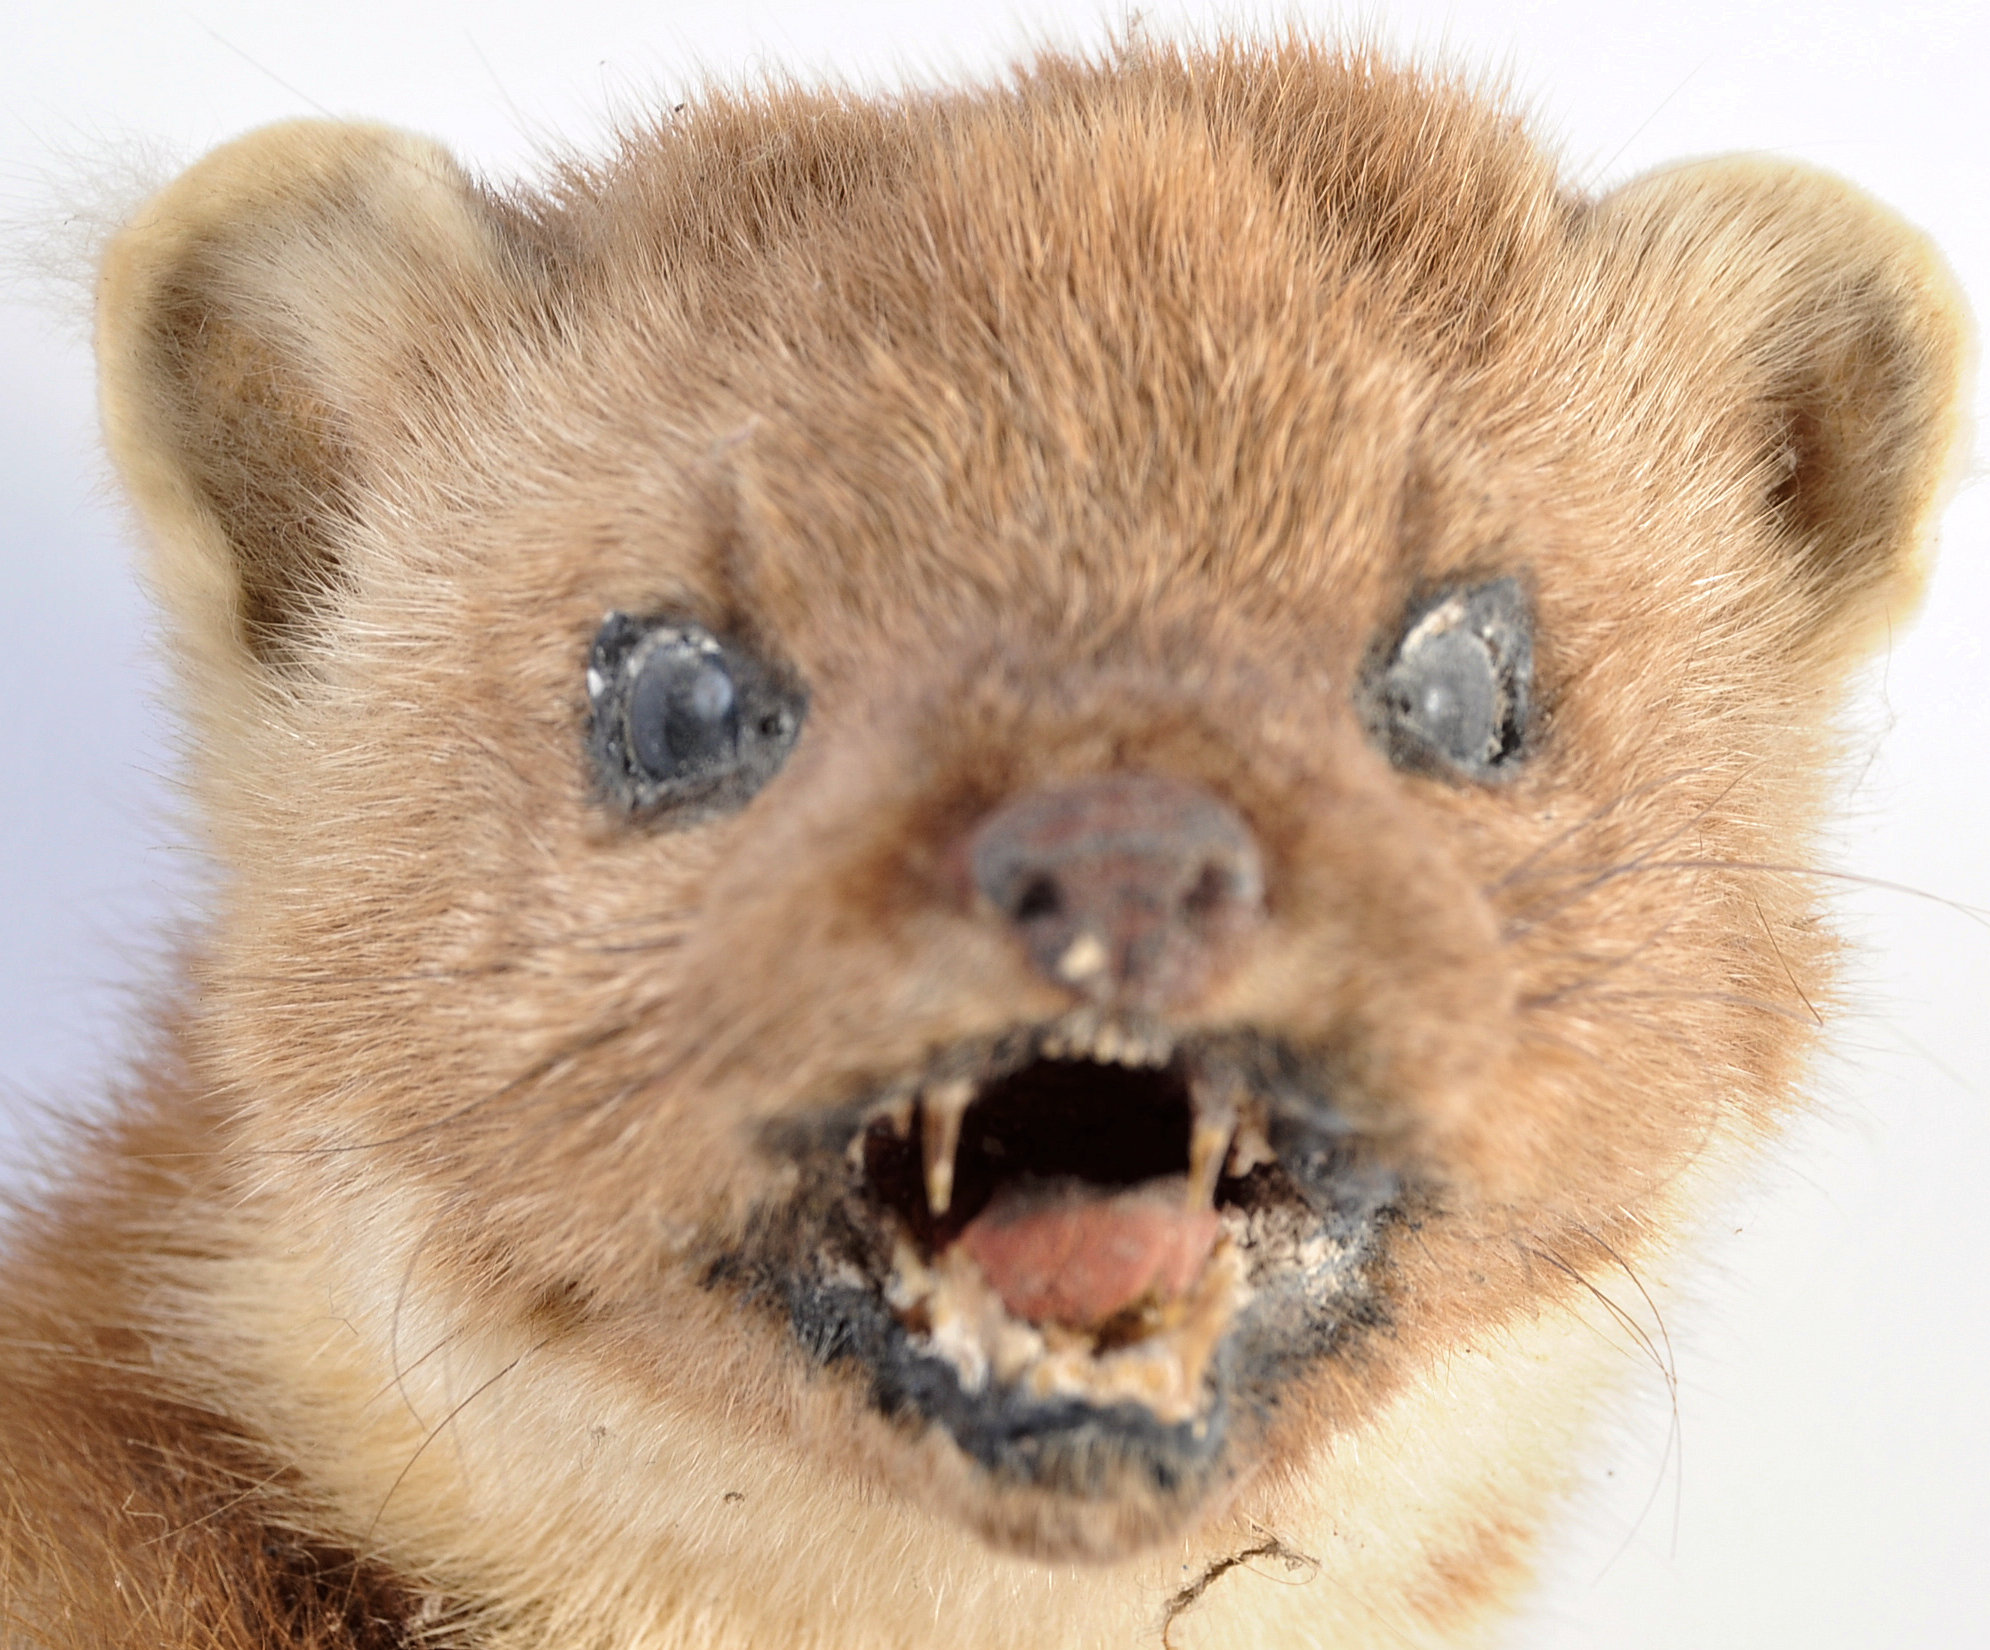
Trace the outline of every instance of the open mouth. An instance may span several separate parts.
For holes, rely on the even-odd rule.
[[[940,1051],[923,1070],[888,1081],[838,1117],[834,1157],[820,1134],[812,1152],[789,1143],[809,1186],[784,1222],[778,1274],[795,1329],[818,1359],[866,1365],[874,1403],[891,1417],[940,1422],[969,1454],[1007,1478],[1095,1497],[1134,1473],[1148,1488],[1182,1492],[1208,1480],[1240,1418],[1263,1423],[1287,1381],[1378,1314],[1367,1274],[1397,1183],[1344,1125],[1325,1082],[1282,1042],[1247,1031],[1185,1034],[1083,1010],[1056,1021]]]

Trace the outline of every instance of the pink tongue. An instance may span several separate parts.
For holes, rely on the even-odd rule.
[[[1185,1207],[1186,1180],[1174,1176],[1109,1193],[1077,1181],[1004,1189],[961,1233],[958,1240],[1013,1315],[1033,1323],[1053,1322],[1076,1327],[1094,1327],[1148,1295],[1168,1300],[1191,1287],[1214,1246],[1219,1225],[1214,1209]]]

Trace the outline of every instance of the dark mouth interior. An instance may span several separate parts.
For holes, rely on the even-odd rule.
[[[812,1130],[769,1138],[810,1172],[792,1219],[766,1222],[764,1261],[805,1351],[822,1365],[852,1359],[869,1373],[872,1404],[896,1425],[931,1421],[1003,1481],[1074,1495],[1089,1509],[1130,1481],[1144,1494],[1196,1493],[1224,1458],[1232,1417],[1270,1413],[1296,1372],[1337,1349],[1355,1329],[1386,1321],[1367,1293],[1367,1266],[1399,1184],[1340,1120],[1329,1083],[1283,1044],[1252,1030],[1179,1036],[1071,1018],[933,1050],[923,1069],[877,1078]]]
[[[1023,1179],[1077,1179],[1110,1189],[1188,1171],[1192,1111],[1186,1078],[1175,1066],[1156,1069],[1125,1067],[1087,1060],[1036,1059],[990,1084],[977,1096],[962,1120],[951,1205],[942,1220],[934,1220],[927,1206],[921,1167],[923,1117],[904,1139],[886,1127],[872,1126],[865,1139],[865,1168],[875,1194],[899,1215],[929,1254],[943,1248],[1009,1183]]]

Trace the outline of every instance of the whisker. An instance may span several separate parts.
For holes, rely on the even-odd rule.
[[[1609,1240],[1579,1221],[1574,1226],[1616,1263],[1649,1308],[1664,1350],[1664,1371],[1670,1414],[1666,1443],[1652,1489],[1622,1544],[1604,1568],[1614,1565],[1651,1511],[1662,1488],[1668,1462],[1673,1464],[1674,1498],[1672,1544],[1675,1554],[1683,1505],[1683,1422],[1676,1354],[1661,1309],[1632,1263]]]
[[[587,1054],[592,1053],[634,1029],[640,1021],[628,1020],[600,1028],[573,1041],[538,1062],[516,1078],[437,1117],[393,1135],[371,1140],[324,1146],[271,1148],[247,1154],[256,1157],[285,1157],[308,1158],[377,1150],[405,1143],[450,1126],[468,1116],[525,1090]]]
[[[1751,899],[1766,937],[1792,989],[1820,1028],[1825,1024],[1823,1017],[1797,980],[1758,900]]]
[[[1675,1474],[1675,1498],[1683,1494],[1683,1424],[1679,1403],[1679,1387],[1674,1352],[1660,1312],[1635,1270],[1614,1248],[1579,1223],[1575,1228],[1596,1244],[1618,1264],[1651,1309],[1664,1347],[1661,1353],[1659,1342],[1624,1308],[1574,1266],[1550,1250],[1522,1246],[1587,1290],[1653,1363],[1666,1387],[1671,1413],[1666,1443],[1650,1493],[1619,1550],[1608,1562],[1613,1566],[1651,1511],[1664,1484],[1668,1466],[1677,1461],[1679,1469]]]
[[[1653,794],[1669,786],[1710,771],[1697,767],[1678,770],[1616,795],[1586,816],[1536,848],[1487,888],[1488,893],[1497,892],[1522,877],[1545,857],[1583,832],[1593,827],[1619,808]]]
[[[673,933],[648,941],[594,945],[565,940],[541,942],[512,957],[474,967],[408,971],[380,974],[329,975],[310,972],[278,974],[264,973],[230,976],[249,984],[298,986],[316,989],[341,988],[372,989],[411,984],[451,983],[500,977],[525,970],[542,954],[560,949],[586,956],[610,956],[665,953],[679,949],[689,941],[689,931]]]
[[[324,1158],[385,1149],[443,1131],[482,1111],[495,1108],[510,1097],[524,1103],[535,1085],[635,1029],[644,1021],[631,1019],[600,1027],[569,1042],[497,1088],[477,1096],[436,1117],[390,1135],[329,1145],[240,1149],[242,1159],[301,1159]],[[214,1150],[142,1153],[142,1161],[152,1163],[211,1160]],[[586,1103],[567,1109],[568,1115],[577,1115],[589,1108]]]
[[[287,1469],[279,1466],[260,1479],[248,1484],[237,1493],[194,1517],[169,1526],[157,1535],[145,1538],[141,1545],[151,1546],[179,1536],[221,1517],[248,1502],[284,1477]]]
[[[460,1327],[446,1335],[411,1365],[404,1367],[400,1360],[399,1341],[402,1317],[422,1255],[435,1231],[432,1222],[411,1251],[398,1287],[389,1327],[389,1355],[393,1376],[392,1383],[413,1418],[419,1423],[421,1418],[406,1385],[406,1375],[453,1341],[463,1332]]]
[[[1713,859],[1657,861],[1649,868],[1655,870],[1684,870],[1717,869],[1817,877],[1881,891],[1901,894],[1931,902],[1953,911],[1986,928],[1990,928],[1990,911],[1928,890],[1882,878],[1818,867],[1790,864]]]
[[[1668,1001],[1701,1001],[1745,1008],[1771,1014],[1803,1024],[1809,1024],[1807,1017],[1783,1005],[1741,993],[1682,988],[1590,990],[1579,984],[1520,998],[1520,1007],[1529,1010],[1544,1008],[1578,995],[1588,1002]]]
[[[1645,872],[1725,870],[1765,874],[1814,877],[1908,896],[1938,904],[1985,927],[1990,927],[1990,911],[1919,887],[1857,873],[1793,863],[1708,858],[1651,860],[1641,858],[1606,867],[1576,866],[1534,873],[1542,877],[1561,875],[1592,876],[1602,879]]]
[[[496,977],[517,971],[539,956],[558,951],[575,951],[585,955],[617,955],[676,950],[689,941],[696,910],[680,908],[657,916],[598,924],[522,945],[510,955],[492,962],[459,968],[437,968],[373,974],[331,974],[308,969],[275,973],[247,973],[231,976],[247,983],[273,985],[374,987],[400,984],[446,982]],[[664,932],[651,939],[615,944],[587,943],[632,930],[639,931],[657,925],[666,925]]]
[[[671,935],[663,939],[637,943],[575,947],[587,955],[623,955],[670,951],[681,948],[690,938],[688,932]]]
[[[427,1434],[411,1455],[385,1493],[362,1539],[362,1545],[369,1544],[389,1503],[427,1449],[444,1430],[473,1403],[515,1370],[527,1358],[551,1343],[549,1337],[524,1350],[473,1390],[450,1410]]]
[[[406,1387],[406,1377],[451,1345],[458,1341],[468,1332],[466,1326],[460,1326],[437,1339],[428,1350],[410,1362],[404,1363],[399,1358],[397,1343],[390,1334],[390,1358],[393,1370],[391,1378],[373,1391],[365,1401],[369,1406],[391,1390],[396,1390],[413,1418],[420,1422],[421,1416]]]
[[[1611,1299],[1597,1284],[1564,1258],[1547,1249],[1524,1244],[1527,1251],[1542,1260],[1588,1292],[1650,1360],[1668,1385],[1672,1385],[1675,1378],[1652,1335],[1620,1304]]]
[[[1650,1310],[1664,1349],[1662,1372],[1676,1408],[1679,1387],[1675,1352],[1660,1308],[1631,1261],[1602,1235],[1584,1223],[1572,1222],[1573,1228],[1604,1252],[1624,1274]]]
[[[1589,881],[1573,890],[1546,911],[1531,915],[1517,914],[1507,922],[1502,931],[1503,940],[1510,942],[1537,928],[1612,881],[1651,862],[1650,856],[1679,839],[1705,820],[1739,781],[1738,777],[1717,796],[1688,818],[1664,834],[1633,858],[1596,870]],[[1530,873],[1534,877],[1587,873],[1549,870]],[[1508,884],[1514,880],[1509,872]]]
[[[1678,923],[1679,917],[1668,918],[1643,939],[1622,952],[1612,956],[1599,957],[1578,952],[1569,953],[1570,960],[1590,964],[1589,972],[1557,990],[1562,991],[1588,990],[1599,982],[1640,961],[1650,954]]]

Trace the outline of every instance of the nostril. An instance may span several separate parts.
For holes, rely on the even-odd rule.
[[[1019,891],[1011,908],[1012,919],[1021,924],[1062,914],[1064,904],[1063,895],[1055,879],[1047,875],[1039,875],[1028,880]]]
[[[1192,920],[1205,921],[1216,915],[1233,902],[1239,893],[1238,880],[1227,867],[1215,861],[1206,864],[1180,900],[1181,913]]]

